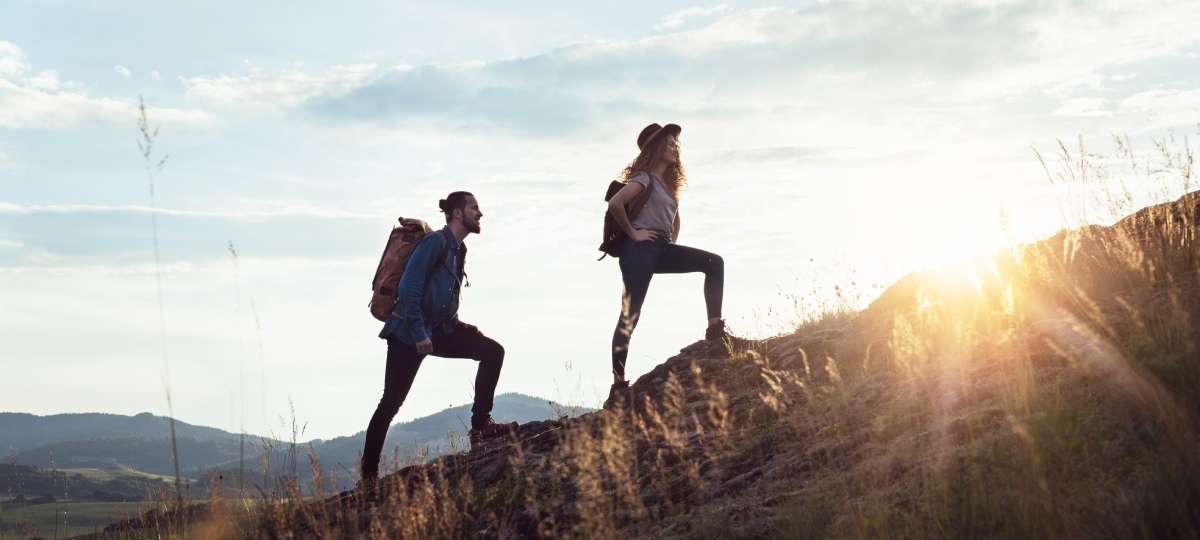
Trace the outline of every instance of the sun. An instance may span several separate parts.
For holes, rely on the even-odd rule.
[[[925,233],[910,242],[912,261],[917,269],[957,282],[978,282],[980,269],[990,260],[1015,243],[1005,230],[1001,220],[994,219],[998,212],[980,208],[964,212],[961,208],[948,213],[929,212],[922,214],[923,223],[918,223],[917,228]]]

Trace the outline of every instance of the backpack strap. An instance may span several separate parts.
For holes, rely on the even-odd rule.
[[[465,271],[465,261],[468,250],[465,243],[461,243],[460,246],[460,252],[458,268],[459,273],[462,274],[462,287],[470,287],[469,277]]]
[[[443,249],[440,257],[435,262],[431,268],[427,276],[427,283],[431,278],[434,271],[445,266],[448,258],[449,246],[449,239],[443,237]],[[459,258],[457,272],[462,275],[461,282],[462,286],[466,287],[470,287],[470,283],[465,270],[465,266],[466,248],[465,244],[461,244],[461,255]]]

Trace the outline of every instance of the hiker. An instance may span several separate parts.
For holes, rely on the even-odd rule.
[[[652,276],[657,274],[703,272],[705,276],[703,288],[707,314],[706,339],[728,343],[729,337],[721,316],[724,270],[723,259],[716,254],[676,244],[680,232],[679,197],[686,184],[686,174],[679,155],[679,138],[681,127],[675,124],[661,125],[654,123],[645,127],[637,137],[638,155],[624,170],[619,178],[625,182],[609,200],[608,211],[618,228],[616,237],[607,238],[601,249],[618,256],[624,287],[621,312],[612,339],[612,364],[614,379],[605,408],[621,401],[628,392],[629,384],[625,377],[625,369],[631,335],[637,324]],[[638,207],[635,215],[629,215],[630,206]]]
[[[457,315],[461,288],[465,278],[465,262],[467,248],[463,241],[470,233],[480,233],[482,213],[474,196],[466,191],[456,191],[438,203],[447,223],[443,229],[426,235],[414,246],[399,282],[398,299],[379,336],[387,340],[386,370],[383,395],[368,425],[361,466],[361,477],[368,486],[375,482],[382,449],[390,423],[408,394],[423,359],[428,355],[449,358],[468,358],[479,361],[472,412],[470,438],[473,447],[482,441],[505,433],[516,424],[496,424],[490,414],[505,352],[503,347],[474,326],[460,321]]]

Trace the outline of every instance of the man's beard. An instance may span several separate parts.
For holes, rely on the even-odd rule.
[[[466,226],[467,230],[472,233],[479,234],[481,233],[481,227],[479,221],[473,221],[475,222],[467,223]]]

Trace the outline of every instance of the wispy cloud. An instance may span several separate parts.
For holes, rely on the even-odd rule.
[[[102,262],[82,262],[76,259],[65,260],[48,259],[41,264],[19,265],[0,265],[0,273],[9,275],[32,274],[58,276],[152,276],[160,270],[164,275],[203,274],[218,274],[228,271],[228,262],[221,257],[213,257],[208,259],[191,261],[183,260],[161,265],[158,270],[152,262],[134,261],[124,263]],[[373,258],[321,258],[296,256],[260,257],[239,255],[239,259],[246,265],[253,265],[257,271],[278,275],[285,273],[295,275],[305,271],[346,270],[361,270],[377,263]]]
[[[22,242],[12,240],[0,239],[0,249],[17,249],[22,248],[26,245]]]
[[[34,71],[21,48],[10,42],[0,40],[0,128],[17,129],[56,129],[92,121],[107,121],[132,122],[137,116],[137,105],[133,100],[91,97],[79,84],[60,80],[57,73],[52,70]],[[158,121],[197,126],[216,125],[216,118],[205,111],[164,107],[153,107],[150,112]]]
[[[656,30],[676,30],[680,28],[685,24],[700,19],[704,19],[729,12],[730,8],[725,4],[721,4],[711,7],[705,7],[697,6],[688,8],[671,13],[662,19],[655,27]]]
[[[149,206],[137,205],[104,205],[80,204],[28,205],[0,202],[0,214],[75,214],[120,213],[147,214],[154,212],[166,216],[222,219],[231,221],[258,222],[276,218],[295,217],[330,219],[375,220],[381,218],[378,214],[320,207],[306,203],[290,202],[270,202],[257,204],[260,208],[246,211],[204,210],[193,210],[162,208],[153,209]]]
[[[1099,117],[1107,117],[1112,116],[1112,111],[1103,108],[1107,100],[1100,98],[1075,98],[1063,102],[1052,114],[1056,116]]]
[[[249,254],[273,257],[299,256],[321,258],[357,257],[377,250],[376,242],[386,234],[394,215],[341,211],[301,204],[267,204],[254,209],[209,211],[162,209],[158,211],[158,229],[161,239],[161,259],[167,263],[227,258],[226,245],[232,239]],[[22,242],[22,249],[0,249],[0,267],[70,266],[76,264],[124,265],[152,260],[148,207],[132,205],[22,205],[0,202],[0,231],[8,231],[12,240]]]
[[[124,66],[120,65],[115,65],[113,71],[123,78],[129,78],[132,73],[130,69]]]
[[[247,62],[247,71],[241,74],[227,75],[180,77],[181,82],[186,86],[186,96],[191,99],[218,106],[257,109],[270,109],[296,107],[315,97],[338,95],[362,84],[378,69],[375,64],[338,65],[316,72],[307,72],[297,68],[275,71],[265,70]]]
[[[0,41],[0,77],[6,78],[22,76],[29,68],[25,61],[23,51],[13,43],[6,41]]]
[[[827,148],[815,147],[787,146],[776,146],[774,147],[746,148],[729,150],[706,158],[700,163],[712,162],[717,163],[733,160],[738,161],[746,160],[757,161],[781,161],[790,162],[829,157],[831,150]]]
[[[1173,115],[1183,118],[1192,117],[1200,117],[1200,89],[1156,89],[1137,93],[1122,100],[1119,106],[1123,109],[1140,112],[1157,112],[1168,116]]]
[[[458,128],[500,128],[530,134],[562,134],[623,118],[659,114],[694,115],[772,113],[783,107],[857,110],[876,118],[875,109],[895,110],[899,104],[927,109],[1018,95],[1033,89],[1063,88],[1064,81],[1089,81],[1100,68],[1120,65],[1173,50],[1200,39],[1188,22],[1200,18],[1200,5],[1173,4],[1171,9],[1155,9],[1154,5],[1062,8],[1031,1],[958,3],[923,1],[903,5],[866,2],[821,3],[806,7],[736,10],[724,5],[689,8],[669,15],[659,24],[662,29],[679,29],[704,20],[698,27],[640,39],[581,43],[532,56],[487,62],[385,67],[369,64],[268,72],[252,66],[243,74],[183,77],[189,96],[213,104],[300,108],[323,120],[408,126],[415,123]],[[1078,102],[1063,105],[1058,114],[1087,114]]]

